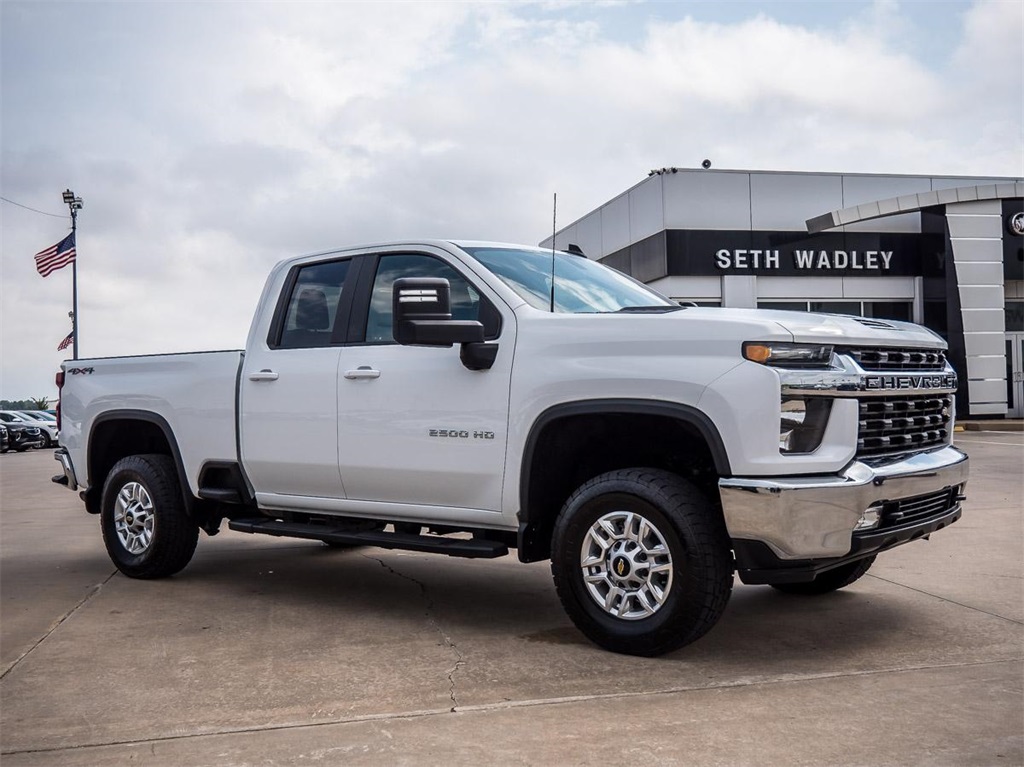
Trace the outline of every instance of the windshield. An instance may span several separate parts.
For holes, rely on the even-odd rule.
[[[554,309],[561,313],[605,313],[642,310],[660,312],[677,310],[681,307],[624,274],[581,256],[555,252],[555,271]],[[478,260],[532,306],[542,310],[550,310],[552,298],[551,291],[552,256],[551,250],[483,247],[464,247],[465,251]]]

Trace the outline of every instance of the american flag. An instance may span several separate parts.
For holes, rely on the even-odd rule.
[[[76,260],[75,232],[74,231],[55,245],[36,254],[35,259],[37,270],[44,277]]]
[[[72,331],[61,341],[57,348],[58,351],[63,351],[71,345],[73,341],[74,331]]]

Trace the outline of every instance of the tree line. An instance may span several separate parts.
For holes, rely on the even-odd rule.
[[[0,400],[0,410],[46,410],[49,406],[47,397],[33,398],[19,400],[8,400],[4,399]]]

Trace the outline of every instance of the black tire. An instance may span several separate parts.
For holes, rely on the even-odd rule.
[[[164,455],[148,454],[129,456],[117,462],[106,477],[101,502],[101,527],[105,544],[110,558],[121,572],[132,578],[153,579],[170,576],[182,570],[192,558],[198,539],[198,526],[186,514],[175,464],[171,458]],[[147,517],[151,520],[148,535],[136,523]],[[137,492],[128,503],[118,501],[123,490],[128,500],[132,490]],[[126,540],[137,550],[129,550]],[[138,494],[139,486],[145,495]]]
[[[644,656],[658,656],[694,642],[710,630],[722,616],[732,591],[733,571],[730,544],[720,512],[692,483],[672,473],[655,469],[636,468],[607,472],[584,483],[566,502],[556,522],[552,542],[552,574],[562,605],[576,626],[594,643],[613,652]],[[648,544],[614,555],[617,546],[637,546],[625,538],[616,540],[602,550],[603,564],[588,568],[589,586],[584,575],[583,547],[596,545],[590,530],[598,528],[598,520],[609,520],[630,511],[648,522]],[[613,602],[611,611],[597,603],[605,586]],[[659,559],[662,573],[655,576],[647,562]],[[670,577],[654,589],[640,581]],[[651,612],[648,599],[641,601],[639,591],[660,602]],[[669,554],[650,559],[647,552],[666,548]],[[611,612],[633,612],[633,617],[621,617]],[[624,573],[635,581],[616,580]],[[617,560],[625,558],[630,564],[623,565]],[[626,589],[613,594],[620,584]],[[649,542],[665,544],[651,548]]]
[[[845,587],[860,579],[869,569],[875,560],[875,556],[870,556],[824,572],[818,575],[813,581],[807,582],[772,584],[773,588],[788,594],[807,595],[819,595],[829,593]]]

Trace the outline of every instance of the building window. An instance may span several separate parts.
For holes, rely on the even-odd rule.
[[[1005,302],[1005,330],[1008,332],[1019,332],[1024,331],[1024,301],[1016,300],[1010,300]]]
[[[710,307],[721,307],[721,300],[695,299],[672,297],[671,300],[685,306]]]
[[[861,306],[860,302],[848,301],[811,301],[809,304],[809,311],[816,312],[850,315],[861,315]]]
[[[761,309],[768,309],[794,311],[808,311],[808,301],[759,301],[757,305]]]
[[[829,313],[905,321],[912,321],[913,302],[905,301],[784,301],[764,300],[758,302],[758,308],[767,309]]]
[[[911,322],[913,317],[913,307],[912,302],[900,301],[863,301],[863,307],[862,316],[867,317]]]

